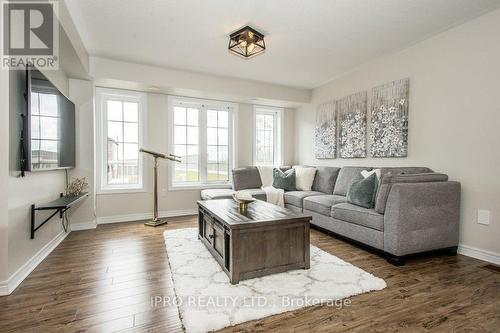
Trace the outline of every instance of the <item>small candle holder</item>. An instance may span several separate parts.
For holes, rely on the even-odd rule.
[[[239,212],[242,213],[242,214],[247,212],[248,210],[248,205],[256,200],[254,198],[246,200],[240,199],[238,199],[233,193],[233,198],[239,205]]]

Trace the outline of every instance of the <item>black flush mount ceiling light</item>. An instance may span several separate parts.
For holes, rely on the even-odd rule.
[[[248,26],[246,26],[231,34],[230,37],[228,49],[234,54],[241,56],[245,58],[249,58],[257,55],[262,53],[266,49],[263,34]]]

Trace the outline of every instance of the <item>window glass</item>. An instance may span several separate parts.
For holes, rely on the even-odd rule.
[[[98,98],[103,102],[98,105],[103,110],[98,110],[102,116],[103,121],[101,125],[103,135],[102,142],[103,170],[100,185],[101,190],[137,189],[142,188],[142,167],[140,160],[139,148],[141,147],[141,139],[140,135],[141,117],[140,113],[143,97],[138,94],[133,96],[128,92],[122,91],[100,88],[97,91]]]
[[[198,165],[199,153],[199,109],[182,107],[175,107],[174,110],[174,154],[180,156],[182,163],[174,163],[174,174],[173,178],[175,183],[192,183],[199,182],[199,169]]]
[[[255,126],[254,131],[255,135],[254,150],[254,163],[257,165],[278,165],[281,163],[280,156],[281,147],[279,146],[280,124],[281,111],[267,110],[263,108],[255,108],[255,118],[254,122]]]
[[[181,185],[215,183],[229,183],[229,172],[231,163],[229,153],[231,149],[231,128],[230,128],[232,113],[231,109],[227,107],[215,107],[205,106],[203,101],[199,101],[199,108],[193,105],[198,105],[197,101],[185,104],[176,100],[173,106],[173,122],[172,126],[173,150],[175,154],[181,157],[182,163],[174,163],[172,179],[174,185]]]

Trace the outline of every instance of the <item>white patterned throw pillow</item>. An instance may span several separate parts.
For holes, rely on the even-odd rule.
[[[296,189],[302,191],[309,191],[311,190],[315,175],[316,171],[316,168],[308,167],[295,167],[296,179]]]
[[[369,171],[365,170],[361,171],[361,174],[365,179],[372,175],[374,173],[375,173],[377,178],[378,182],[380,182],[381,174],[381,169],[376,169]]]

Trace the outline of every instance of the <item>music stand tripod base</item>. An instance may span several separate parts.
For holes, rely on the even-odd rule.
[[[168,156],[141,148],[139,151],[145,153],[152,155],[154,158],[154,162],[153,166],[154,176],[153,185],[154,183],[153,198],[153,217],[151,221],[145,223],[143,225],[156,227],[167,223],[167,220],[161,219],[159,218],[158,199],[158,158],[166,159],[177,162],[181,163],[180,157],[173,155]]]
[[[149,226],[155,227],[158,226],[168,223],[166,219],[154,219],[145,223],[144,224],[144,225]]]

